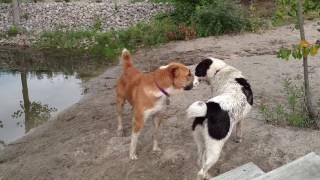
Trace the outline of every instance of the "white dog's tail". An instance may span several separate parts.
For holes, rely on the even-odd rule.
[[[207,112],[207,106],[205,102],[203,101],[197,101],[195,102],[188,107],[187,112],[187,118],[189,119],[197,117],[202,117],[206,116]]]

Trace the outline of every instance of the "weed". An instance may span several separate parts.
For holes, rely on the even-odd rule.
[[[98,17],[96,17],[94,21],[94,23],[93,27],[94,31],[101,31],[102,29],[102,22],[100,18]]]
[[[282,104],[278,104],[271,106],[266,105],[266,103],[261,103],[260,107],[260,111],[264,118],[266,122],[274,124],[283,125],[289,125],[299,127],[311,127],[315,126],[315,122],[309,119],[306,111],[306,107],[304,97],[304,91],[303,86],[299,86],[289,79],[285,79],[283,83],[283,92],[286,98],[286,103]]]
[[[12,26],[8,29],[7,33],[9,37],[13,37],[16,36],[21,33],[21,30],[16,26]]]

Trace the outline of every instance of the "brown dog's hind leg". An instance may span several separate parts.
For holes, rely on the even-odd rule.
[[[117,133],[118,136],[123,136],[123,131],[122,116],[123,109],[125,101],[125,97],[124,99],[117,91],[117,101],[116,99],[117,103],[116,101],[117,105],[117,118],[118,122]]]
[[[135,110],[134,113],[133,124],[132,128],[133,128],[131,139],[130,149],[129,152],[129,156],[131,160],[137,160],[138,158],[136,152],[136,148],[138,139],[141,131],[144,125],[144,120],[143,111],[139,111]]]

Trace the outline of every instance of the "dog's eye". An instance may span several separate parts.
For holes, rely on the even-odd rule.
[[[189,77],[192,76],[190,69],[188,75]]]

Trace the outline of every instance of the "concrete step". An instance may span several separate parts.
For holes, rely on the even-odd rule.
[[[253,180],[307,180],[320,180],[320,156],[319,156],[312,152],[294,161],[267,173],[266,174],[256,178]]]
[[[254,164],[254,163],[251,162],[244,165],[238,167],[225,173],[215,177],[210,180],[250,180],[262,175],[265,174],[259,167]]]

